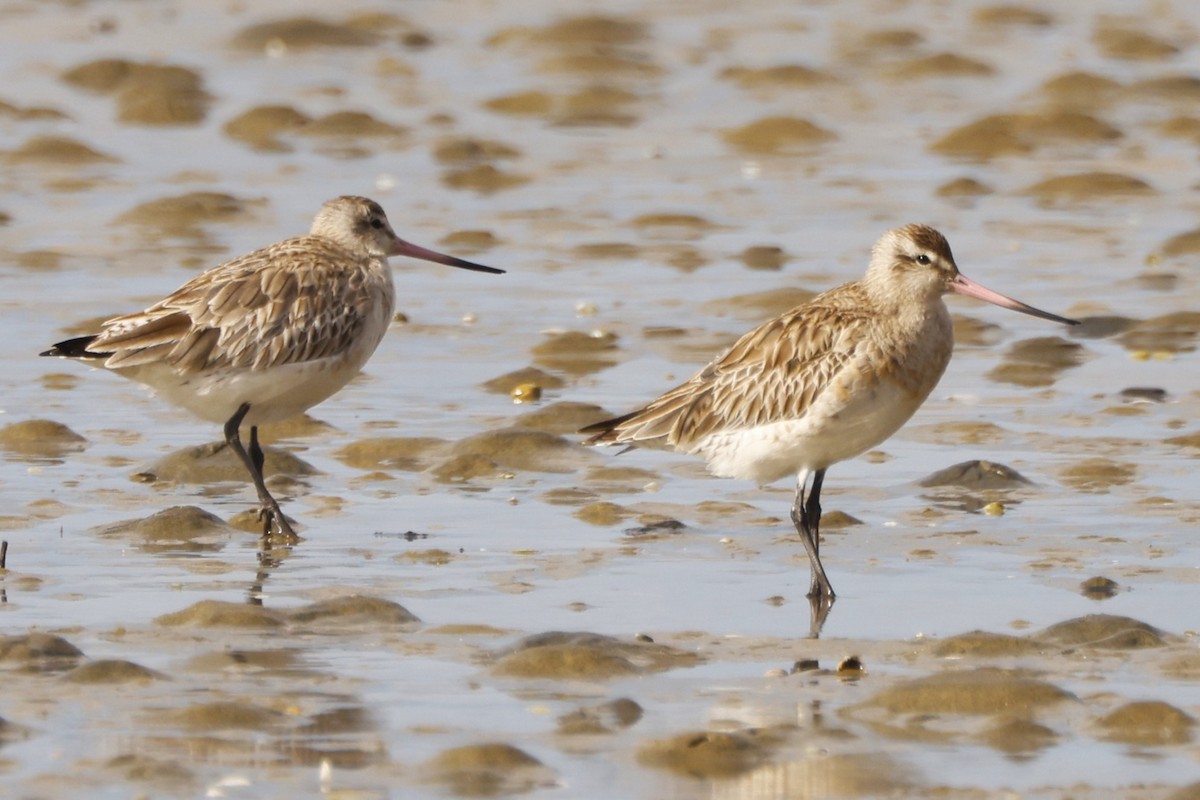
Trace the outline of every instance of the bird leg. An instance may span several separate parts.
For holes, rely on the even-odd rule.
[[[291,542],[298,538],[276,501],[266,488],[263,473],[265,455],[258,441],[257,434],[257,426],[252,426],[249,453],[242,445],[239,432],[240,426],[250,408],[250,403],[243,403],[229,420],[225,423],[224,430],[226,441],[238,456],[249,472],[260,502],[259,518],[263,523],[263,533],[264,539],[270,536],[274,524],[278,524],[280,535]]]
[[[812,488],[806,500],[804,491],[809,470],[802,470],[798,476],[796,496],[791,511],[791,517],[796,528],[800,535],[810,560],[811,584],[808,594],[809,598],[834,598],[835,594],[825,573],[819,557],[819,526],[821,511],[819,500],[825,469],[814,471]]]

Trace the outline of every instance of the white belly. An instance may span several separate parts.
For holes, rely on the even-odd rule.
[[[200,418],[223,424],[245,403],[250,403],[250,410],[242,424],[255,425],[281,421],[297,415],[335,394],[357,375],[378,346],[390,322],[390,303],[371,314],[367,327],[360,332],[352,346],[336,356],[295,363],[285,363],[262,369],[226,369],[195,373],[182,373],[167,365],[156,363],[115,371],[126,377],[153,387],[164,400],[188,410]]]
[[[688,451],[705,457],[710,472],[718,476],[748,479],[764,484],[795,475],[802,470],[825,469],[837,462],[854,457],[885,441],[910,418],[925,398],[914,396],[893,383],[883,382],[870,391],[858,393],[849,403],[835,411],[820,402],[802,418],[771,423],[738,430],[728,430],[707,436]]]

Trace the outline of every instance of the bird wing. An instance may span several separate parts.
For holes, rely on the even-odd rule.
[[[93,353],[108,353],[107,368],[129,368],[154,363],[166,364],[185,374],[225,368],[258,370],[286,363],[298,363],[336,355],[350,347],[372,307],[372,285],[363,262],[333,243],[301,236],[235,259],[193,278],[168,297],[144,311],[111,319],[87,349]]]
[[[826,392],[837,391],[835,376],[859,362],[864,344],[868,341],[869,318],[841,304],[820,305],[819,299],[762,324],[741,337],[732,347],[689,380],[636,411],[583,430],[595,434],[587,443],[630,443],[657,439],[685,449],[713,433],[802,418]]]

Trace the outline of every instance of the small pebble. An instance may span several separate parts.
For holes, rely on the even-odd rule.
[[[838,674],[855,673],[860,673],[865,671],[865,667],[860,658],[856,655],[846,656],[838,665],[837,670]]]
[[[1083,581],[1080,585],[1081,593],[1090,599],[1101,600],[1110,598],[1116,595],[1120,588],[1118,583],[1104,576],[1096,576]]]
[[[510,393],[513,403],[518,404],[533,402],[540,400],[542,396],[542,386],[532,383],[523,383],[514,387]]]

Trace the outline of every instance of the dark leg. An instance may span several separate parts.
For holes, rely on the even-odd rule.
[[[265,456],[257,440],[257,427],[251,427],[251,444],[249,454],[241,443],[239,431],[241,423],[250,409],[250,403],[243,403],[231,418],[225,423],[224,430],[226,441],[249,471],[261,505],[260,516],[264,525],[263,537],[269,537],[272,531],[273,524],[278,524],[280,535],[289,540],[294,540],[298,538],[275,500],[266,488],[262,470]]]
[[[797,478],[797,490],[791,516],[810,559],[811,583],[808,595],[811,613],[809,638],[818,638],[828,615],[835,601],[834,593],[819,558],[819,530],[820,510],[819,497],[825,470],[815,471],[812,489],[806,501],[804,490],[808,472],[802,471]]]
[[[265,462],[265,455],[258,441],[257,426],[251,426],[250,443],[248,453],[259,475],[263,475],[263,469]]]
[[[824,468],[814,472],[812,489],[805,499],[805,484],[807,477],[807,471],[801,472],[798,478],[796,496],[791,512],[792,520],[798,531],[809,557],[812,580],[808,596],[834,598],[835,594],[825,573],[819,557],[819,525],[821,512],[819,498],[825,472]]]

